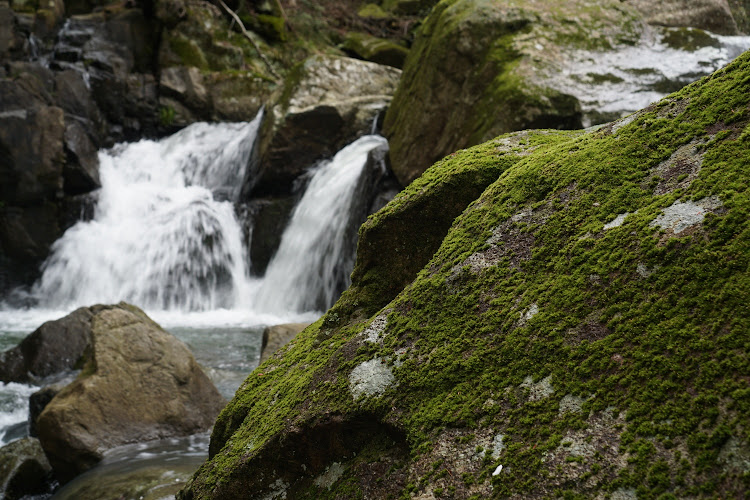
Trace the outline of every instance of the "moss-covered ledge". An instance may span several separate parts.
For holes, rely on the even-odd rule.
[[[215,424],[209,461],[201,467],[179,498],[410,498],[744,498],[750,487],[750,336],[750,191],[750,54],[745,54],[725,69],[624,120],[573,139],[540,147],[508,168],[454,223],[437,252],[406,288],[381,311],[361,322],[343,320],[337,329],[320,320],[249,376]]]

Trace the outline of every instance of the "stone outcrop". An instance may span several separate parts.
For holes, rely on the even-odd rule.
[[[36,421],[38,437],[57,477],[64,482],[95,465],[106,450],[125,444],[161,438],[190,435],[208,429],[225,401],[199,366],[186,346],[161,328],[136,307],[122,303],[115,306],[94,306],[90,308],[91,341],[83,370],[76,380],[59,391],[46,406]]]
[[[750,315],[742,313],[750,302],[746,237],[750,222],[748,128],[750,124],[750,52],[726,68],[621,121],[584,133],[517,136],[519,144],[537,146],[509,166],[497,166],[496,180],[458,216],[432,258],[393,300],[377,312],[333,309],[251,374],[215,422],[207,461],[177,498],[361,498],[414,497],[500,498],[597,497],[745,497],[750,448],[746,341]],[[438,171],[492,168],[492,148],[515,137],[507,136],[447,158]],[[372,224],[389,222],[409,199],[425,196],[415,188],[392,202]],[[345,300],[352,304],[369,298],[354,294]]]
[[[428,262],[440,245],[456,217],[507,169],[540,146],[569,139],[580,132],[544,131],[521,131],[487,142],[483,147],[459,151],[437,163],[395,197],[388,209],[376,213],[360,226],[355,266],[350,287],[332,310],[332,314],[347,317],[357,314],[372,315],[391,301],[406,286],[413,281],[417,274]]]
[[[374,121],[389,103],[400,77],[400,70],[391,67],[344,57],[318,55],[310,58],[296,68],[286,82],[282,93],[276,102],[269,110],[261,135],[261,161],[262,169],[254,184],[244,189],[258,195],[277,194],[281,191],[289,191],[293,180],[320,159],[332,157],[341,147],[372,130]]]
[[[22,438],[0,448],[0,496],[6,500],[15,500],[32,497],[36,495],[46,495],[51,492],[53,480],[51,467],[38,440],[33,438]]]

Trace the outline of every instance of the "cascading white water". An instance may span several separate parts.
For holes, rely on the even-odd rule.
[[[355,201],[356,187],[364,170],[369,152],[378,147],[387,147],[386,138],[369,134],[359,139],[338,152],[333,159],[322,163],[314,174],[302,198],[294,210],[277,252],[270,262],[256,301],[256,308],[271,311],[301,311],[327,308],[333,304],[341,290],[341,280],[347,281],[352,265],[352,257],[345,242],[347,228],[351,225],[352,206]]]
[[[236,200],[261,119],[260,113],[252,122],[231,124],[196,123],[170,137],[157,142],[146,140],[117,147],[99,154],[102,187],[93,220],[75,224],[53,246],[51,256],[44,264],[42,276],[32,291],[42,307],[62,309],[97,303],[127,301],[149,309],[209,310],[233,307],[241,296],[247,296],[248,274],[240,227],[235,217],[232,201]]]

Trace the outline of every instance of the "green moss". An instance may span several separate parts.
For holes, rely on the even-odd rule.
[[[747,454],[750,384],[750,273],[750,197],[747,190],[750,159],[750,53],[719,72],[636,114],[630,123],[583,134],[532,134],[498,155],[498,141],[460,152],[435,166],[434,176],[414,185],[368,222],[371,232],[443,186],[462,171],[492,172],[497,179],[458,217],[428,263],[373,321],[379,295],[363,286],[351,289],[327,316],[301,334],[290,347],[252,373],[217,422],[212,439],[211,460],[199,470],[189,491],[198,499],[223,495],[235,488],[265,487],[276,478],[264,461],[275,452],[292,467],[297,462],[277,443],[302,439],[296,428],[318,433],[324,415],[362,416],[401,433],[409,454],[396,486],[373,486],[376,496],[406,496],[437,489],[463,497],[537,497],[553,491],[566,498],[606,496],[621,490],[634,491],[640,499],[702,497],[745,498],[748,472],[727,461],[727,445],[734,442]],[[705,141],[701,170],[692,183],[656,195],[650,182],[656,166],[668,160],[680,146]],[[398,383],[379,395],[352,400],[347,377],[357,365],[376,356],[386,361]],[[701,200],[714,195],[722,202],[703,222],[677,234],[653,226],[653,221],[677,201]],[[342,498],[366,469],[348,469],[325,495]],[[389,267],[368,275],[379,263],[375,259],[355,272],[356,279],[389,284]],[[581,398],[580,411],[561,412],[560,403],[566,394]],[[366,342],[362,330],[380,324],[377,343]],[[504,450],[492,458],[493,435],[503,433]],[[514,148],[536,143],[538,147],[508,162]],[[382,252],[408,260],[417,247]],[[462,460],[474,483],[449,468]],[[606,224],[627,211],[623,225],[604,229]],[[485,453],[467,459],[479,445]],[[499,464],[504,472],[492,475]]]
[[[209,67],[208,62],[203,52],[196,42],[178,34],[178,35],[169,38],[169,47],[178,57],[181,65],[188,66],[193,66],[206,71]]]
[[[163,126],[170,126],[174,123],[175,115],[175,111],[173,107],[169,106],[163,106],[159,108],[159,123]]]

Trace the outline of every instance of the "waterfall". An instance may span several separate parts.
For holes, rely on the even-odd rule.
[[[353,264],[350,248],[347,244],[347,229],[351,227],[351,219],[357,199],[356,188],[364,171],[370,151],[378,147],[387,147],[386,138],[369,134],[357,140],[337,153],[332,160],[321,163],[311,179],[302,198],[294,210],[289,223],[283,234],[279,248],[270,262],[257,299],[257,308],[270,311],[295,311],[320,310],[331,306],[341,292],[349,283],[349,277]]]
[[[371,149],[388,146],[385,138],[373,134],[362,137],[316,167],[282,237],[280,245],[263,279],[250,279],[249,260],[235,208],[261,120],[260,114],[253,122],[229,124],[196,123],[163,140],[123,144],[99,153],[101,186],[92,220],[78,222],[55,243],[32,293],[41,308],[61,310],[98,303],[131,302],[150,311],[182,311],[246,310],[261,314],[283,315],[319,311],[332,305],[349,282],[356,234],[361,202],[360,186]]]
[[[261,117],[260,113],[252,122],[229,124],[196,123],[161,141],[144,140],[130,144],[122,144],[99,154],[102,187],[93,220],[75,224],[53,245],[51,255],[43,266],[41,279],[34,285],[32,292],[42,307],[62,309],[97,303],[128,301],[149,309],[164,310],[208,310],[233,307],[248,290],[247,258],[232,201],[236,201],[255,140]]]

